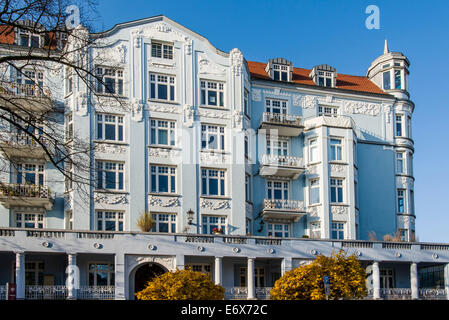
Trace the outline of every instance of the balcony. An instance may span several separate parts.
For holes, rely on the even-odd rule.
[[[54,200],[50,188],[46,186],[26,184],[0,183],[0,203],[6,208],[17,206],[23,206],[42,207],[49,211],[53,209]]]
[[[295,222],[299,220],[302,216],[306,215],[303,201],[296,200],[264,199],[264,203],[262,213],[264,219],[279,219],[290,220]]]
[[[262,115],[262,121],[261,119],[260,129],[271,130],[276,130],[278,136],[297,136],[303,132],[304,127],[301,123],[301,117],[295,115],[287,114],[276,113],[264,112]]]
[[[47,111],[52,108],[51,92],[48,88],[33,84],[20,84],[13,82],[0,86],[0,94],[2,97],[3,103],[8,107],[12,109],[26,109],[34,111]]]
[[[2,133],[0,140],[0,150],[6,158],[11,159],[36,158],[34,159],[44,159],[49,162],[50,158],[46,151],[41,145],[48,149],[50,145],[49,141],[43,137],[40,137],[39,142],[38,142],[29,135],[24,133]]]
[[[274,175],[296,179],[303,173],[305,169],[304,165],[303,158],[293,156],[273,155],[268,154],[264,154],[260,160],[261,165],[259,173],[262,176],[270,176]]]

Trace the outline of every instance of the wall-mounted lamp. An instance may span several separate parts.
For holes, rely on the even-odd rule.
[[[191,209],[190,209],[185,213],[187,214],[188,224],[191,225],[193,221],[194,217],[194,211]]]

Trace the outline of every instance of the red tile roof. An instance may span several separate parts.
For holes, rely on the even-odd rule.
[[[356,76],[337,73],[337,88],[339,89],[357,91],[362,92],[382,94],[387,94],[370,80],[366,77],[362,76]],[[294,66],[293,70],[292,79],[293,83],[315,86],[317,86],[312,80],[309,76],[311,69],[295,68]],[[265,70],[266,63],[257,62],[251,61],[247,61],[249,71],[252,77],[256,79],[262,79],[271,80]]]

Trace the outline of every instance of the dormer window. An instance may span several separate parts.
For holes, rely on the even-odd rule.
[[[325,65],[316,66],[313,68],[309,76],[311,77],[315,84],[320,86],[327,87],[336,87],[336,78],[337,76],[336,69],[328,65],[324,64]]]
[[[19,30],[18,35],[18,44],[21,46],[36,48],[40,48],[40,36],[29,32],[27,31]]]
[[[274,66],[273,64],[273,79],[279,81],[279,80],[284,81],[288,81],[288,66],[284,65],[275,64]]]
[[[291,62],[283,58],[277,58],[273,59],[270,59],[267,65],[265,70],[272,80],[279,81],[284,81],[286,82],[291,81],[292,77],[292,72],[293,66]]]

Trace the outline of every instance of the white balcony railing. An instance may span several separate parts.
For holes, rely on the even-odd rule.
[[[264,154],[261,159],[261,165],[276,166],[283,166],[297,168],[304,168],[304,164],[303,159],[302,157],[288,156],[282,155],[278,155]]]
[[[296,126],[300,126],[301,124],[301,117],[296,115],[278,113],[264,112],[262,115],[262,122],[273,123],[283,125]]]
[[[50,145],[49,144],[47,139],[43,137],[39,137],[39,142],[37,141],[29,135],[24,133],[19,133],[7,132],[9,133],[5,133],[1,134],[0,139],[0,143],[1,143],[12,146],[27,147],[37,147],[42,145],[46,146]]]
[[[230,288],[225,288],[225,299],[229,299],[231,300],[236,299],[238,300],[247,299],[248,295],[248,288],[246,287],[232,287]],[[272,288],[273,287],[256,287],[255,290],[255,295],[257,299],[262,300],[266,300],[270,299],[270,292]]]
[[[59,285],[26,285],[25,288],[25,299],[34,300],[40,300],[44,299],[55,300],[63,300],[67,299],[68,294],[68,290],[66,286]]]
[[[22,197],[27,198],[48,199],[52,199],[51,191],[49,187],[47,186],[28,184],[1,183],[0,184],[0,197]]]
[[[25,97],[36,97],[40,98],[45,97],[49,97],[51,92],[48,88],[44,87],[34,84],[20,84],[13,82],[6,85],[0,86],[0,94],[5,94],[14,96]]]
[[[264,199],[264,209],[267,210],[278,210],[299,211],[305,211],[304,206],[304,202],[300,200],[291,200],[271,199]]]

